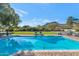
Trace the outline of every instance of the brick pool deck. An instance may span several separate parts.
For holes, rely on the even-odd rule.
[[[73,36],[64,35],[63,37],[69,38],[76,41],[79,41],[79,37],[78,37],[71,35]]]
[[[14,56],[79,56],[79,50],[34,50],[36,51],[32,50],[34,51],[19,51],[15,54],[12,55]]]

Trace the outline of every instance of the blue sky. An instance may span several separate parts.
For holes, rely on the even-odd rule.
[[[46,23],[56,21],[60,23],[61,23],[61,24],[66,22],[68,16],[73,16],[77,18],[79,18],[79,4],[74,3],[76,4],[72,3],[73,4],[69,3],[70,4],[66,3],[60,4],[62,3],[58,4],[60,3],[50,3],[52,4],[48,3],[34,3],[36,4],[32,3],[15,3],[11,4],[11,7],[15,9],[16,13],[21,17],[19,18],[23,21],[19,24],[20,26],[27,25],[33,26],[42,25]]]

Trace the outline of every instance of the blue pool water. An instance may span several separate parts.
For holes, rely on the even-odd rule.
[[[10,55],[20,50],[79,50],[79,42],[75,41],[65,37],[59,36],[17,36],[13,37],[4,39],[6,38],[0,38],[0,55]]]

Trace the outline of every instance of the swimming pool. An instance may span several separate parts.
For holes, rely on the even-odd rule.
[[[10,55],[20,50],[79,50],[79,42],[72,40],[69,38],[68,38],[61,36],[16,36],[12,37],[4,39],[0,38],[0,55],[3,55],[1,56],[6,55]]]

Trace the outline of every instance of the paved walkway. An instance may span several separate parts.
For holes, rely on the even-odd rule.
[[[74,35],[69,36],[67,35],[63,35],[63,36],[71,39],[77,41],[79,41],[79,37],[74,36]]]
[[[37,51],[20,51],[13,55],[14,56],[79,56],[79,50],[62,50],[64,51],[60,50],[51,50],[53,51],[47,50],[41,50]]]

